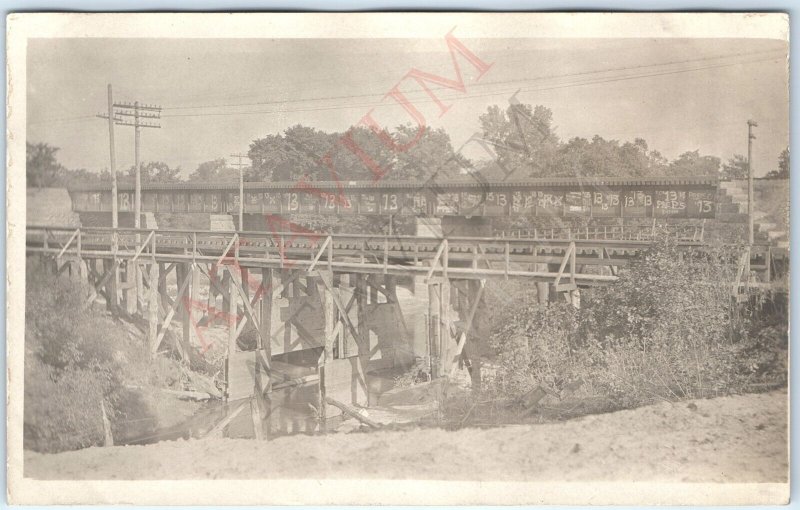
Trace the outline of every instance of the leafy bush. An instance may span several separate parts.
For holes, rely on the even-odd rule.
[[[670,242],[655,246],[621,270],[616,284],[583,292],[580,311],[565,303],[554,303],[542,308],[530,293],[510,303],[499,317],[491,342],[498,355],[497,371],[486,387],[491,392],[515,398],[541,385],[558,392],[567,382],[584,381],[583,391],[607,399],[611,408],[631,407],[656,401],[695,398],[742,391],[767,382],[785,382],[787,353],[786,304],[764,320],[752,311],[743,313],[731,302],[729,282],[733,281],[735,268],[724,249],[711,250],[701,256],[682,253]]]
[[[141,364],[145,355],[143,345],[127,333],[124,326],[83,307],[84,292],[77,283],[55,276],[33,257],[27,264],[26,287],[24,447],[39,451],[52,452],[98,444],[103,440],[101,402],[105,405],[114,433],[125,433],[125,421],[141,419],[148,412],[139,397],[124,387],[124,377]]]
[[[24,443],[25,448],[48,452],[79,448],[101,443],[103,437],[103,433],[100,403],[104,401],[112,385],[110,374],[106,372],[70,368],[64,369],[57,369],[44,363],[37,357],[26,357],[25,370]]]

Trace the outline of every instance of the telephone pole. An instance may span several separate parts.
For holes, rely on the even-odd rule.
[[[117,182],[115,166],[114,135],[114,125],[135,127],[134,166],[135,170],[134,227],[140,229],[141,209],[141,186],[140,149],[140,128],[160,128],[161,126],[155,123],[160,117],[161,108],[153,105],[141,105],[138,101],[133,103],[113,103],[111,84],[108,84],[108,113],[96,115],[100,118],[108,119],[109,125],[112,184],[112,225],[115,229],[118,225]],[[124,118],[133,116],[133,122]]]
[[[748,165],[748,243],[751,247],[754,242],[754,194],[752,156],[752,142],[756,137],[752,133],[752,129],[759,125],[753,120],[747,120],[748,130],[748,155],[747,159]]]
[[[118,228],[118,195],[115,150],[114,125],[116,121],[121,120],[114,115],[112,84],[107,84],[108,108],[107,114],[100,114],[96,117],[107,119],[109,131],[110,169],[112,187],[111,192],[112,226],[113,230]],[[113,276],[111,280],[110,299],[110,306],[113,313],[117,313],[119,302],[119,298],[117,290],[120,285],[120,278],[118,266],[113,265]],[[115,234],[112,239],[112,249],[115,254],[118,246],[117,236]]]
[[[113,106],[118,109],[114,115],[125,117],[133,117],[133,123],[128,120],[121,120],[117,122],[118,125],[134,127],[135,134],[134,161],[135,170],[134,227],[137,229],[141,227],[141,186],[140,149],[140,134],[141,128],[160,128],[161,126],[155,122],[160,120],[161,107],[150,105],[142,105],[137,101],[133,103],[115,103]]]
[[[113,101],[112,84],[107,84],[108,104],[108,114],[98,114],[97,118],[108,119],[110,159],[110,166],[111,182],[112,186],[111,191],[112,198],[111,202],[112,210],[112,228],[118,228],[118,199],[115,151],[114,127],[115,121],[122,120],[115,116],[113,109]]]
[[[242,231],[244,230],[243,225],[243,214],[244,210],[243,206],[244,200],[244,186],[243,169],[244,165],[241,159],[248,156],[244,154],[239,153],[235,154],[231,154],[230,157],[238,157],[238,163],[230,163],[234,166],[237,166],[239,170],[239,223],[239,230]]]
[[[161,108],[153,105],[142,105],[137,101],[133,103],[114,103],[111,94],[111,87],[109,84],[109,111],[107,115],[98,115],[108,119],[112,142],[112,174],[113,178],[112,205],[113,226],[117,228],[117,205],[115,164],[113,144],[113,125],[134,127],[135,133],[134,161],[135,177],[134,224],[135,230],[141,228],[141,192],[140,135],[141,128],[161,128],[155,121],[160,120]],[[142,309],[143,284],[141,271],[137,263],[131,270],[126,270],[126,276],[128,284],[132,282],[135,288],[135,295],[129,287],[128,293],[125,297],[126,308],[129,314]],[[141,241],[140,235],[137,231],[135,238],[137,247]],[[133,122],[130,121],[129,117],[133,117]]]

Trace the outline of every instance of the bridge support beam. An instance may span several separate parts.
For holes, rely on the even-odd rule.
[[[104,259],[103,262],[103,273],[111,272],[111,274],[106,285],[106,294],[108,301],[107,305],[113,315],[118,314],[119,306],[119,297],[118,293],[119,281],[119,264],[115,261]]]
[[[482,379],[481,372],[481,344],[485,339],[481,322],[484,318],[481,313],[484,306],[484,290],[485,282],[477,280],[462,280],[453,285],[455,298],[454,300],[459,317],[458,327],[456,333],[455,354],[448,359],[447,374],[452,374],[456,368],[466,367],[470,375],[473,390],[480,388]]]
[[[124,277],[124,281],[122,285],[122,301],[125,311],[128,315],[132,315],[136,314],[138,310],[137,306],[138,292],[139,288],[137,285],[136,272],[136,264],[129,261],[125,264]]]
[[[158,332],[159,313],[161,309],[159,299],[160,264],[156,263],[154,259],[150,266],[149,273],[148,304],[148,352],[152,355]]]
[[[454,351],[453,327],[451,313],[451,281],[447,278],[443,278],[436,281],[428,282],[428,338],[431,378],[436,379],[447,375],[447,367]]]

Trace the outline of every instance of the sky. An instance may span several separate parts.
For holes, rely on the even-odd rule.
[[[519,102],[551,108],[557,134],[563,139],[598,136],[623,141],[641,137],[670,160],[692,149],[725,159],[747,152],[747,119],[758,121],[752,161],[757,176],[776,168],[779,154],[788,144],[789,114],[787,43],[765,39],[465,39],[460,41],[491,68],[481,76],[466,59],[458,59],[465,84],[464,92],[429,83],[432,92],[450,108],[444,113],[414,80],[403,78],[412,68],[454,80],[454,66],[443,39],[29,39],[27,69],[27,140],[59,146],[58,160],[67,167],[100,171],[109,167],[108,123],[94,115],[107,111],[107,84],[112,84],[115,102],[137,102],[162,106],[161,129],[141,129],[141,161],[163,161],[188,175],[202,162],[246,152],[252,140],[300,124],[327,131],[343,131],[370,112],[378,123],[390,127],[413,120],[387,93],[397,84],[431,126],[446,129],[456,150],[480,130],[479,116],[492,104],[506,106],[513,93]],[[115,127],[117,169],[133,166],[134,132],[130,126]],[[467,144],[464,154],[475,159],[487,157],[475,144]]]

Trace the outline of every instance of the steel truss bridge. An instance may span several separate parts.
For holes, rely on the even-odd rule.
[[[322,182],[301,180],[297,182],[244,182],[243,214],[281,214],[392,215],[486,217],[528,216],[533,217],[662,218],[714,218],[717,211],[716,197],[718,185],[717,178],[701,177],[605,178],[597,179],[531,179],[523,181],[488,181],[477,176],[456,181],[394,182],[381,180],[376,182]],[[142,188],[142,211],[156,213],[182,213],[239,214],[241,198],[237,182],[212,183],[193,182],[189,183],[143,183]],[[74,212],[112,212],[110,183],[70,188]],[[134,212],[134,192],[132,184],[121,184],[118,190],[118,210],[123,213]]]

